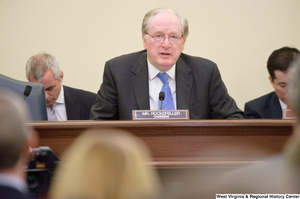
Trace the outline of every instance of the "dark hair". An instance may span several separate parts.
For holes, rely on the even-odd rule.
[[[299,50],[296,48],[287,47],[283,47],[281,48],[276,50],[272,52],[272,53],[269,57],[267,63],[267,67],[270,77],[271,75],[272,80],[276,79],[274,72],[275,70],[279,70],[283,72],[286,72],[288,69],[292,61],[294,61],[297,56],[298,53],[299,55]]]

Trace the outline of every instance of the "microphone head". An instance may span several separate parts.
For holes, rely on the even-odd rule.
[[[30,85],[27,85],[24,91],[24,96],[26,96],[26,97],[30,95],[32,88]]]
[[[164,92],[160,92],[159,95],[159,100],[163,101],[165,98],[165,93]]]

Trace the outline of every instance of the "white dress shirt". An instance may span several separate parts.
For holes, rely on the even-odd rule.
[[[65,104],[64,93],[63,86],[61,86],[61,91],[56,101],[52,106],[55,112],[55,114],[57,118],[58,121],[67,121],[67,116]],[[49,116],[52,110],[51,111],[51,107],[47,107],[47,111],[48,117],[49,119]]]
[[[156,75],[161,72],[151,64],[147,57],[148,66],[148,70],[149,78],[148,76],[149,86],[149,94],[150,110],[158,110],[159,94],[163,85],[162,81],[156,76]],[[174,108],[177,109],[176,96],[176,88],[175,71],[176,63],[170,70],[166,72],[168,75],[169,76],[168,79],[169,84],[173,99],[174,104]]]
[[[279,99],[279,100],[282,110],[287,109],[287,104],[286,104],[282,101]]]

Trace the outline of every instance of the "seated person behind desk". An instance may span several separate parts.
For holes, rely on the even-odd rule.
[[[62,86],[62,83],[64,75],[60,68],[59,64],[56,58],[52,55],[43,53],[33,56],[27,61],[26,68],[26,74],[28,81],[33,82],[38,82],[43,84],[45,89],[46,101],[48,117],[48,120],[58,121],[75,120],[89,120],[91,107],[94,102],[96,98],[96,94],[91,92],[73,88],[66,86]]]
[[[299,53],[299,50],[295,48],[283,47],[272,52],[268,60],[267,64],[267,68],[270,76],[269,78],[270,82],[273,87],[275,91],[250,101],[245,104],[244,110],[246,118],[253,119],[281,119],[283,114],[283,109],[287,109],[288,98],[287,95],[287,88],[289,68],[292,61],[294,61]]]
[[[162,87],[165,93],[164,105],[169,104],[170,106],[166,108],[170,110],[177,109],[189,109],[190,119],[210,119],[243,118],[244,114],[237,106],[233,98],[230,97],[222,80],[216,64],[210,60],[181,53],[184,49],[185,42],[188,35],[188,22],[172,9],[164,8],[159,8],[151,11],[146,14],[143,20],[142,27],[142,39],[145,50],[121,56],[113,59],[106,62],[103,78],[103,82],[97,95],[97,98],[91,110],[91,119],[98,120],[132,120],[132,110],[159,110],[159,94]],[[160,76],[165,76],[167,82],[163,83]]]
[[[72,145],[64,155],[62,159],[62,163],[55,172],[50,191],[50,199],[70,199],[74,198],[83,199],[152,199],[157,198],[160,190],[160,182],[156,170],[146,163],[151,162],[149,150],[141,140],[122,130],[110,129],[106,129],[98,130],[94,129],[92,130],[86,130]]]
[[[37,135],[26,123],[30,121],[29,114],[29,110],[26,108],[22,98],[11,91],[1,89],[0,94],[0,199],[27,199],[31,198],[30,196],[26,179],[26,168],[31,158],[30,148],[34,148],[38,146],[38,140]]]

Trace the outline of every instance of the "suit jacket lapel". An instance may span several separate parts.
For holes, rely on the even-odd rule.
[[[275,92],[273,92],[271,97],[267,104],[268,104],[268,108],[266,109],[267,115],[270,118],[281,119],[282,117],[282,110],[280,105],[279,100]]]
[[[149,98],[148,74],[147,59],[146,50],[140,57],[139,59],[132,69],[133,76],[132,76],[131,80],[133,88],[135,94],[135,98],[137,102],[138,108],[141,110],[148,110],[150,109]]]
[[[189,103],[190,99],[193,80],[192,74],[190,69],[181,58],[180,56],[176,64],[176,93],[177,105],[177,109],[188,109],[189,107]]]
[[[80,120],[80,105],[75,103],[75,99],[76,100],[73,96],[71,92],[69,92],[69,90],[63,86],[64,92],[65,102],[67,117],[68,120]]]

